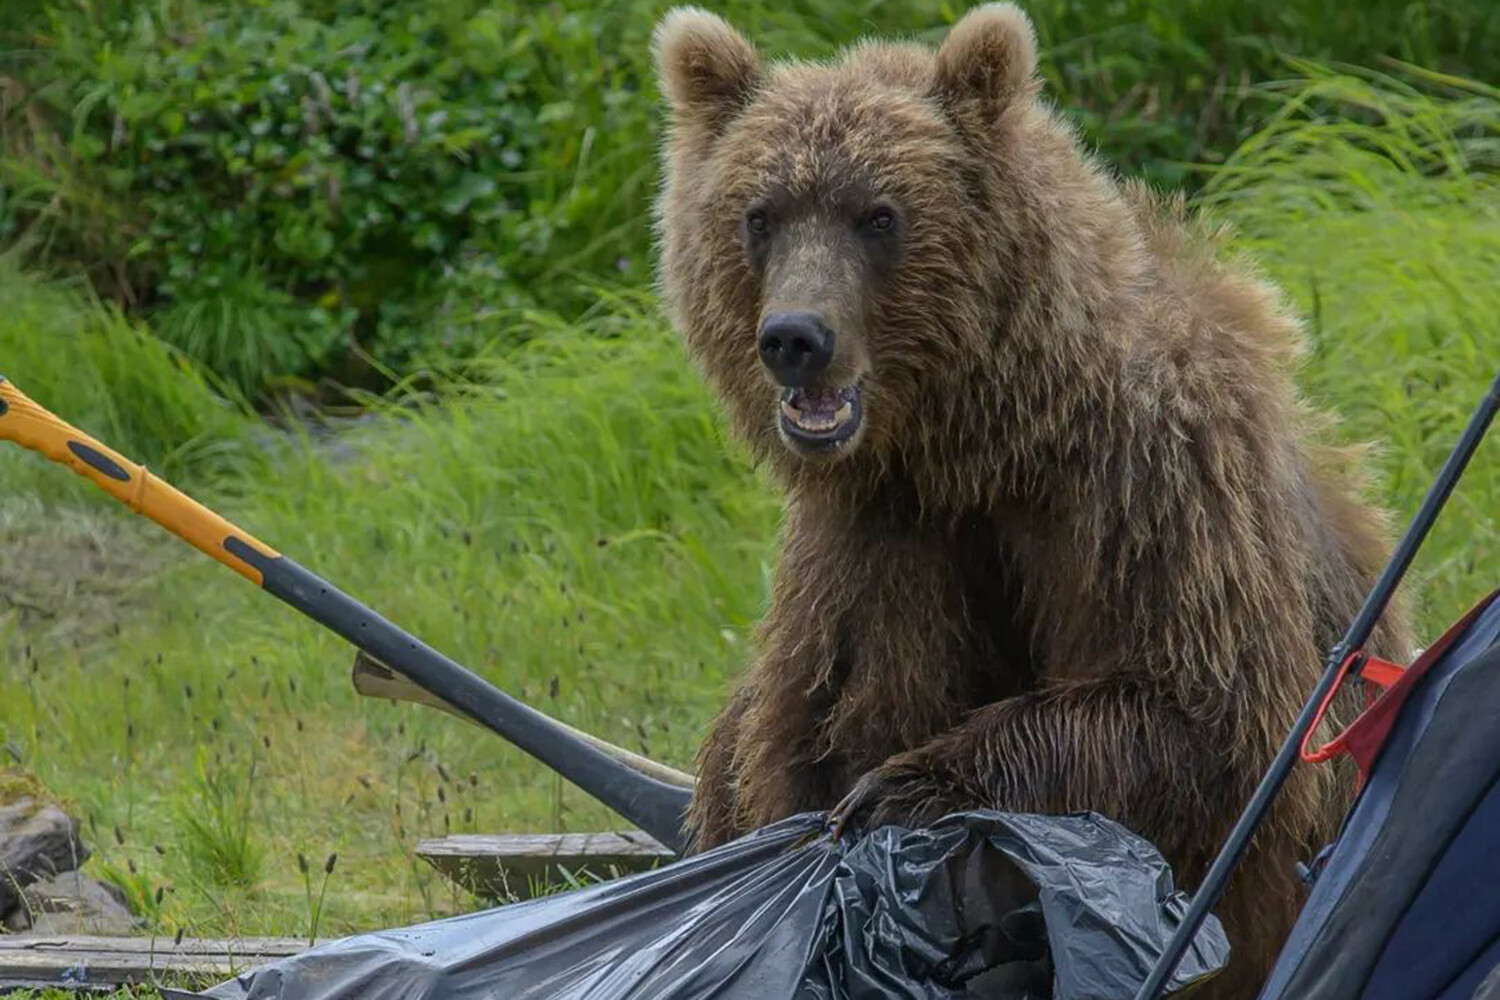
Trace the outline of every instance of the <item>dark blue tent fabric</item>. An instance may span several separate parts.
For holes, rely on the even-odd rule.
[[[1260,998],[1266,1000],[1473,1000],[1481,983],[1500,963],[1500,600],[1492,599],[1417,684],[1403,708],[1313,888],[1302,913]]]
[[[1364,995],[1371,1000],[1403,1000],[1414,997],[1433,997],[1442,1000],[1470,1000],[1481,980],[1500,960],[1500,848],[1500,795],[1490,786],[1420,892],[1398,922],[1390,940],[1375,967]]]

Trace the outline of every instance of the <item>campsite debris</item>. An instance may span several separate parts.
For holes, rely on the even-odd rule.
[[[323,944],[196,995],[217,1000],[362,1000],[376,996],[415,1000],[604,1000],[645,997],[751,1000],[791,996],[846,1000],[897,996],[939,1000],[981,997],[1122,998],[1140,982],[1186,905],[1158,851],[1129,831],[1095,813],[1058,817],[981,812],[952,815],[927,830],[908,831],[889,826],[835,843],[825,834],[823,813],[804,813],[656,870],[539,899]],[[1221,928],[1212,922],[1196,938],[1172,986],[1186,988],[1217,973],[1227,961],[1228,945]]]
[[[34,882],[63,872],[74,871],[90,855],[78,836],[78,824],[56,805],[27,795],[9,804],[0,804],[0,918],[6,917],[23,902],[22,891]]]

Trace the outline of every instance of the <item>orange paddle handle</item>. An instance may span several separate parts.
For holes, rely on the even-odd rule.
[[[234,538],[271,560],[279,556],[275,551],[134,462],[123,457],[34,402],[10,382],[0,376],[0,440],[10,440],[72,469],[133,509],[258,585],[264,583],[261,571],[226,548],[226,542]]]

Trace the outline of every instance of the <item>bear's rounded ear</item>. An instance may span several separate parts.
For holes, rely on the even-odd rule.
[[[973,9],[956,23],[938,50],[935,83],[937,96],[954,107],[975,107],[992,116],[1004,111],[1019,96],[1028,95],[1036,89],[1037,48],[1032,21],[1012,3],[990,3]]]
[[[677,7],[665,14],[653,34],[653,49],[661,88],[675,116],[682,120],[701,123],[715,133],[746,105],[761,76],[760,59],[754,47],[722,18],[698,7]]]

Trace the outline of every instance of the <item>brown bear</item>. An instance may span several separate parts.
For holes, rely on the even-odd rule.
[[[671,121],[658,214],[663,296],[692,356],[726,404],[734,429],[786,490],[782,551],[754,663],[703,745],[690,820],[699,849],[790,814],[841,806],[840,818],[919,825],[971,807],[1051,813],[1096,809],[1154,841],[1188,887],[1200,878],[1318,676],[1324,654],[1354,615],[1385,554],[1383,518],[1362,502],[1344,456],[1313,444],[1317,421],[1293,388],[1300,327],[1268,283],[1217,253],[1220,237],[1103,169],[1039,95],[1033,28],[1019,9],[1000,3],[968,12],[938,47],[862,42],[829,63],[763,63],[753,46],[719,17],[687,7],[660,23],[654,46]],[[1250,996],[1287,931],[1300,899],[1294,864],[1330,837],[1347,802],[1344,778],[1324,767],[1296,772],[1220,907],[1236,956],[1213,996]],[[1400,608],[1389,613],[1370,650],[1393,659],[1407,653]]]

